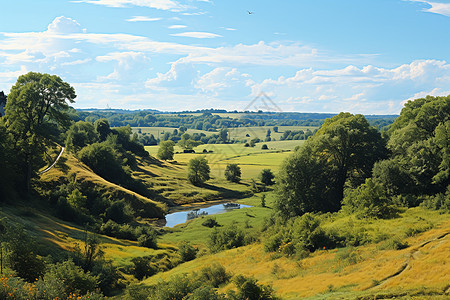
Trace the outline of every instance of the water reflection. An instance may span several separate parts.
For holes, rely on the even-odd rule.
[[[202,216],[218,214],[225,213],[236,209],[243,208],[251,207],[252,206],[242,204],[238,207],[233,205],[226,207],[226,204],[219,204],[208,207],[194,210],[175,212],[165,216],[166,222],[165,227],[172,227],[178,224],[185,223],[188,219],[191,219],[193,215],[197,215]],[[189,218],[188,217],[189,214]]]

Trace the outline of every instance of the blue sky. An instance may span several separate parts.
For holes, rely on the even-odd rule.
[[[286,0],[282,1],[190,0],[19,0],[2,2],[2,19],[0,23],[0,89],[7,93],[19,75],[32,71],[56,74],[76,88],[77,96],[75,108],[94,108],[156,109],[173,111],[218,108],[243,110],[254,99],[264,91],[282,111],[317,112],[346,112],[371,114],[398,114],[405,101],[429,95],[450,95],[450,1],[394,0]]]

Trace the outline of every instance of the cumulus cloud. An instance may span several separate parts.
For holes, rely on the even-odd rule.
[[[133,79],[137,80],[141,77],[146,75],[146,73],[149,69],[150,60],[145,53],[139,52],[135,52],[131,51],[129,52],[115,52],[100,56],[96,57],[96,60],[103,63],[114,62],[114,71],[106,76],[100,76],[98,79],[102,81],[107,80],[119,80],[132,81]]]
[[[198,76],[198,72],[191,63],[187,62],[183,59],[181,59],[173,63],[172,63],[169,71],[165,73],[157,73],[157,76],[146,81],[145,85],[148,89],[156,91],[168,91],[170,88],[170,92],[174,94],[180,93],[185,94],[193,93],[194,89],[193,84]]]
[[[239,72],[236,68],[222,67],[218,67],[203,75],[193,85],[203,93],[211,95],[215,97],[228,98],[235,99],[238,94],[244,97],[251,93],[251,86],[255,83],[249,74]]]
[[[222,37],[222,36],[217,34],[205,32],[182,32],[184,33],[170,34],[173,36],[188,37],[193,38],[204,39],[209,38],[213,38]]]
[[[160,18],[152,18],[145,16],[134,16],[131,18],[126,20],[126,21],[131,22],[145,22],[158,21],[162,19]]]
[[[426,94],[445,95],[450,83],[450,65],[443,61],[429,60],[419,60],[390,69],[367,66],[359,68],[351,65],[341,69],[329,70],[315,70],[311,68],[299,70],[293,77],[280,77],[276,79],[267,79],[252,86],[254,96],[263,91],[272,91],[276,96],[279,105],[286,110],[296,110],[314,112],[331,112],[348,111],[364,113],[397,113],[401,110],[404,99],[412,99]],[[295,99],[290,95],[297,95]],[[308,106],[304,107],[307,102]]]
[[[70,18],[67,18],[63,16],[62,16],[55,18],[53,22],[48,26],[48,33],[54,33],[58,34],[65,33],[78,33],[83,32],[83,31],[80,24],[76,21]]]

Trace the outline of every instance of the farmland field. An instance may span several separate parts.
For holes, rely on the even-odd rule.
[[[309,126],[278,126],[278,132],[273,132],[273,126],[261,126],[259,127],[244,127],[230,128],[228,129],[229,135],[230,140],[238,140],[242,141],[257,138],[264,140],[266,137],[267,132],[270,128],[271,134],[271,138],[279,141],[284,132],[288,130],[293,131],[297,131],[302,130],[306,132],[308,129],[312,131],[319,127]],[[160,137],[160,138],[167,132],[172,133],[176,128],[178,131],[178,128],[168,127],[132,127],[133,131],[137,133],[139,129],[142,134],[153,134],[155,138]],[[202,133],[208,136],[214,134],[218,134],[218,131],[209,131],[193,129],[187,129],[186,133],[191,135],[195,133]]]
[[[211,175],[214,177],[223,178],[223,173],[227,164],[232,163],[238,164],[241,168],[242,172],[242,179],[247,180],[257,177],[261,170],[267,168],[277,172],[282,162],[295,147],[302,145],[304,141],[299,140],[297,141],[277,141],[257,143],[255,147],[246,147],[242,144],[213,144],[201,145],[195,148],[196,154],[185,154],[180,147],[175,146],[175,152],[179,152],[174,155],[174,160],[183,165],[186,165],[190,159],[199,155],[204,155],[209,162],[211,170]],[[156,156],[159,146],[146,146],[145,148],[152,156]],[[268,146],[269,150],[262,150],[261,147],[264,143]],[[208,153],[203,154],[205,148]],[[211,154],[209,151],[213,151]]]

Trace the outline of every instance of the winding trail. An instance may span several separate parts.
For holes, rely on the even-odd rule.
[[[54,167],[54,166],[58,161],[63,153],[65,149],[65,147],[61,146],[61,151],[55,160],[50,166],[43,170],[44,171],[39,172],[39,175],[41,175],[47,172]]]
[[[390,279],[400,275],[401,274],[405,271],[411,268],[411,262],[415,259],[416,259],[419,253],[420,253],[420,249],[429,244],[430,243],[435,242],[441,240],[450,234],[450,232],[447,232],[437,237],[424,242],[420,244],[412,249],[408,258],[397,271],[390,275],[385,277],[381,280],[380,280],[378,285],[370,287],[364,290],[368,290],[373,288],[382,286],[383,285]]]

